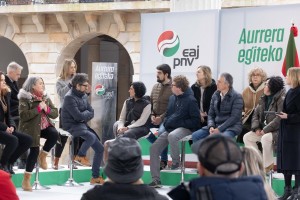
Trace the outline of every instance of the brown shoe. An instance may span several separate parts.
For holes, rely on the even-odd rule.
[[[265,170],[266,174],[267,174],[274,169],[274,164],[272,163],[271,165],[265,168]]]
[[[104,179],[100,176],[101,177],[95,178],[92,177],[90,181],[90,184],[93,185],[102,185],[104,183]]]
[[[87,167],[91,166],[91,165],[88,159],[85,157],[76,156],[74,160],[74,162],[75,162],[83,166],[89,166]]]

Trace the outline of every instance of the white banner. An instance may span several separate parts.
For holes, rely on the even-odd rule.
[[[140,80],[144,82],[148,90],[147,93],[149,94],[152,87],[156,81],[156,67],[161,64],[166,63],[170,65],[172,69],[172,76],[182,74],[186,75],[190,81],[190,85],[196,81],[196,70],[199,65],[207,65],[211,67],[212,71],[216,71],[218,36],[218,10],[209,10],[211,11],[194,12],[172,13],[146,14],[142,14],[141,64]]]
[[[172,68],[172,75],[183,74],[189,78],[191,84],[195,82],[196,78],[195,74],[196,68],[200,65],[208,65],[212,70],[214,79],[217,79],[218,75],[223,72],[227,72],[233,75],[234,79],[234,88],[240,92],[248,85],[248,79],[247,75],[250,70],[257,66],[261,67],[266,70],[268,76],[277,75],[282,76],[281,69],[285,54],[292,20],[296,26],[300,26],[299,4],[295,5],[273,6],[263,7],[217,10],[174,13],[142,14],[142,36],[140,78],[146,85],[149,91],[156,80],[155,74],[157,65],[164,63],[169,64]],[[299,37],[295,37],[296,45],[300,49]]]

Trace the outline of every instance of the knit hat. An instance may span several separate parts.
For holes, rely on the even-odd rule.
[[[139,143],[134,139],[129,138],[125,137],[120,137],[113,141],[110,145],[108,151],[108,160],[106,165],[104,169],[105,174],[114,182],[119,183],[132,183],[136,181],[142,177],[143,173],[143,164],[141,154],[141,149]]]
[[[217,174],[229,175],[239,170],[241,166],[243,159],[242,153],[240,148],[232,138],[220,135],[221,134],[215,134],[193,144],[192,149],[193,153],[197,154],[199,161],[206,169],[212,173]]]

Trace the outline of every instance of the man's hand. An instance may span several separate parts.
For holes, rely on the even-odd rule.
[[[126,127],[120,127],[122,128],[118,128],[117,132],[118,134],[122,134],[130,128]]]
[[[157,125],[159,125],[162,121],[161,117],[157,117],[153,116],[151,118],[152,124]]]
[[[220,133],[219,129],[217,128],[213,128],[212,126],[209,130],[210,134],[216,134]]]

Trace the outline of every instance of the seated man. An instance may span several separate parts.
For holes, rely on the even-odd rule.
[[[71,81],[72,87],[66,95],[61,109],[61,113],[62,125],[63,129],[71,133],[75,137],[80,137],[85,140],[82,144],[74,161],[82,165],[91,166],[86,156],[87,150],[91,147],[95,152],[93,160],[91,184],[102,184],[104,181],[102,177],[99,174],[100,165],[103,157],[103,151],[104,149],[97,134],[88,126],[87,122],[91,120],[94,116],[94,110],[89,103],[87,98],[86,89],[89,86],[88,81],[88,75],[83,73],[75,74]]]
[[[200,122],[199,124],[200,119],[199,110],[197,103],[192,91],[189,87],[189,83],[186,77],[182,75],[173,77],[175,78],[172,81],[172,90],[173,94],[169,100],[167,111],[163,124],[166,131],[161,134],[153,144],[150,148],[150,169],[152,178],[152,182],[148,185],[157,188],[161,187],[160,174],[160,161],[159,156],[164,149],[170,144],[170,151],[172,162],[171,169],[174,170],[180,168],[180,157],[179,140],[189,135],[191,135],[192,131],[199,129]]]
[[[228,137],[219,134],[210,136],[201,141],[194,143],[192,147],[193,152],[198,155],[199,163],[198,161],[197,167],[200,177],[189,182],[189,191],[184,189],[178,190],[179,186],[168,193],[168,194],[173,199],[178,199],[179,196],[183,199],[190,199],[194,200],[198,199],[217,200],[229,199],[234,200],[267,200],[267,196],[264,188],[264,184],[261,177],[257,176],[240,177],[242,174],[244,169],[243,160],[243,155],[241,150],[234,140]]]
[[[192,134],[192,138],[193,142],[195,142],[204,138],[211,134],[222,134],[226,136],[234,137],[242,132],[242,122],[243,100],[241,94],[238,93],[232,88],[233,80],[232,76],[228,73],[222,73],[219,77],[217,84],[217,91],[213,95],[210,104],[210,108],[208,114],[208,121],[206,126]]]
[[[106,165],[104,171],[108,178],[102,186],[97,186],[83,194],[81,200],[92,200],[96,199],[101,200],[128,199],[140,199],[163,200],[167,200],[168,198],[159,194],[156,190],[144,184],[141,178],[144,171],[143,167],[143,163],[141,155],[141,149],[138,142],[136,140],[126,137],[120,137],[109,144],[108,155],[108,160]]]

